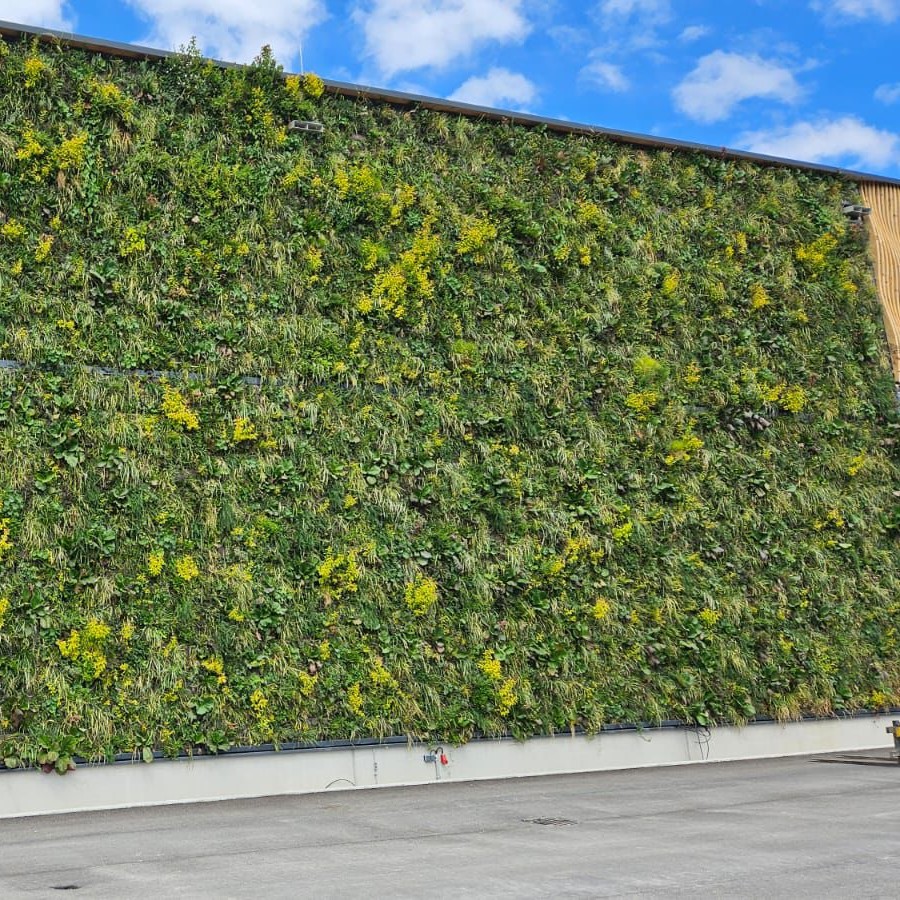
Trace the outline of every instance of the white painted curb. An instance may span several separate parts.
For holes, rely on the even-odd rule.
[[[617,770],[642,767],[717,762],[872,749],[892,749],[892,739],[884,732],[891,722],[889,717],[873,716],[783,723],[755,723],[743,728],[718,726],[707,735],[685,727],[603,732],[597,736],[538,737],[521,743],[512,740],[476,741],[463,746],[445,748],[448,763],[423,761],[429,746],[394,744],[245,754],[80,767],[64,777],[32,770],[0,772],[0,818],[132,807],[310,793],[335,790],[412,785]]]

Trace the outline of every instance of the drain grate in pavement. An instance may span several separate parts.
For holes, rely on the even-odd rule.
[[[535,818],[527,819],[522,820],[527,823],[545,826],[563,826],[578,825],[575,821],[563,818],[549,817],[539,817]]]

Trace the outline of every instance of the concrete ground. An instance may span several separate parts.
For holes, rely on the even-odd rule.
[[[336,793],[0,821],[0,899],[75,896],[104,898],[517,897],[685,896],[690,897],[885,897],[900,894],[900,766],[887,760],[887,750],[878,753],[650,769],[584,775]]]

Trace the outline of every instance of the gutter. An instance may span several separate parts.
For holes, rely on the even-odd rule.
[[[468,104],[422,95],[323,79],[326,91],[353,99],[383,102],[398,106],[411,106],[478,119],[532,127],[541,127],[555,133],[602,137],[611,141],[639,148],[699,153],[713,158],[736,161],[746,161],[769,167],[791,168],[839,177],[849,181],[900,186],[900,179],[816,163],[802,161],[688,141],[681,141],[536,115]],[[33,38],[115,58],[157,61],[177,57],[178,53],[132,44],[104,40],[56,30],[33,27],[0,20],[0,37],[8,41]],[[209,60],[221,68],[243,68],[240,64],[216,60]]]

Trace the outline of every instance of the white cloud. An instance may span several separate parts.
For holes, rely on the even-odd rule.
[[[288,65],[298,56],[303,38],[309,29],[323,20],[326,14],[322,0],[192,0],[128,0],[129,4],[151,23],[152,32],[145,40],[154,45],[172,49],[186,44],[195,36],[204,53],[230,61],[247,62],[253,59],[264,45],[270,45],[278,59]]]
[[[18,24],[62,30],[71,30],[74,26],[74,20],[67,8],[68,4],[63,0],[0,0],[0,19]]]
[[[522,41],[530,31],[530,25],[522,12],[523,0],[375,0],[368,7],[355,9],[353,18],[363,29],[366,55],[373,60],[381,73],[389,78],[400,72],[430,67],[443,67],[489,42],[509,43]]]
[[[602,0],[599,7],[599,13],[605,19],[626,19],[635,18],[651,24],[661,24],[668,21],[671,17],[671,9],[670,0]]]
[[[547,30],[548,35],[567,52],[578,49],[590,44],[592,39],[592,35],[588,30],[566,25],[556,25]]]
[[[784,66],[756,55],[742,55],[718,50],[701,58],[696,66],[672,92],[678,109],[694,120],[709,123],[724,120],[729,116],[736,105],[749,98],[762,98],[791,103],[799,99],[802,91],[792,71]]]
[[[706,26],[695,25],[684,28],[680,34],[678,39],[683,43],[691,43],[701,39],[710,34],[711,29]]]
[[[519,109],[532,103],[537,95],[536,85],[523,75],[504,68],[494,67],[484,76],[471,77],[460,86],[448,99],[488,107],[510,107]]]
[[[892,22],[900,18],[900,0],[816,0],[812,4],[813,8],[822,11],[848,18],[865,19],[876,19],[888,23]]]
[[[840,118],[801,122],[788,127],[748,132],[739,137],[739,145],[754,152],[811,162],[841,162],[859,168],[880,169],[900,164],[900,135],[870,126],[855,116],[845,116]]]
[[[621,92],[628,90],[630,84],[621,67],[603,60],[595,53],[591,62],[581,69],[580,77],[594,85],[606,90]]]
[[[900,83],[882,84],[875,90],[874,98],[885,104],[890,105],[900,101]]]

